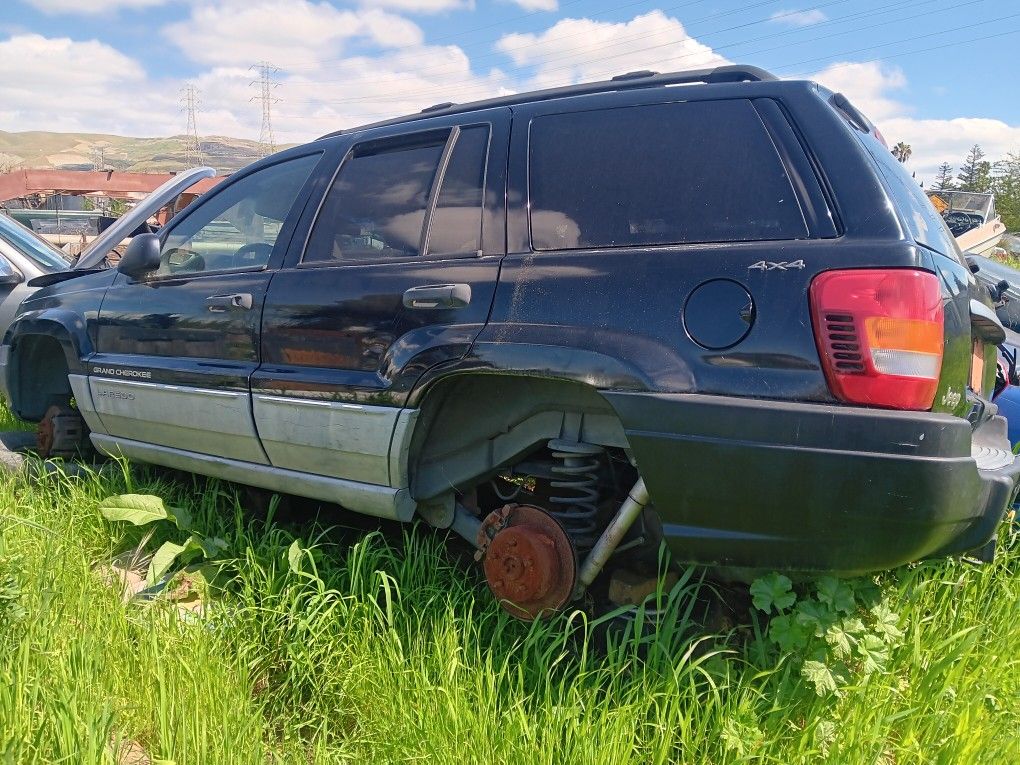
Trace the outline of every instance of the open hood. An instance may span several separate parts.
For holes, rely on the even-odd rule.
[[[200,180],[215,176],[215,169],[203,166],[189,169],[177,174],[153,191],[101,234],[83,251],[74,265],[73,270],[87,270],[97,267],[115,246],[159,210]]]

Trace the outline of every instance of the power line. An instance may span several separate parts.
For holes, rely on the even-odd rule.
[[[579,46],[563,46],[563,41],[591,36],[591,29],[558,35],[554,41],[560,48],[557,55],[543,59],[543,64],[569,59],[579,52],[588,50],[583,40]],[[482,61],[494,58],[513,57],[514,53],[540,47],[545,43],[544,39],[512,46],[505,46],[494,52],[471,57],[470,64],[475,65]],[[752,10],[764,6],[774,4],[777,0],[760,0],[734,10],[716,12],[681,23],[686,28],[698,23]],[[618,35],[609,43],[597,46],[593,50],[604,50],[621,46],[629,46],[635,41],[652,37],[660,37],[667,33],[664,29],[652,32]],[[385,79],[363,79],[354,78],[332,79],[304,79],[303,82],[326,83],[342,83],[354,85],[378,84],[383,85],[400,82],[402,78],[398,76]],[[768,17],[705,33],[718,34],[749,26],[778,20],[801,13],[801,11],[784,11]],[[417,68],[414,74],[441,74],[449,70],[448,66]],[[702,4],[704,0],[699,0],[661,9],[662,13],[671,13],[692,5]],[[850,0],[831,0],[812,9],[816,10],[848,2]],[[526,65],[514,65],[515,70],[525,69]],[[677,44],[677,40],[670,40],[666,45]],[[635,51],[632,46],[625,54]]]
[[[430,45],[441,42],[471,35],[478,31],[498,27],[504,27],[509,23],[547,13],[547,11],[537,10],[503,20],[462,30],[457,32],[432,38]],[[342,58],[325,59],[290,62],[286,68],[289,70],[307,68],[317,68],[324,64],[343,60]],[[616,11],[651,2],[653,0],[637,0],[604,9],[600,12]],[[390,52],[418,48],[418,43],[410,43],[389,48]],[[558,5],[560,10],[590,0],[569,0]],[[673,8],[700,4],[705,0],[691,0]],[[491,42],[499,38],[492,38],[478,42]]]
[[[915,50],[901,51],[860,61],[850,62],[856,64],[875,63],[891,59],[914,55],[920,55],[947,48],[960,46],[976,42],[1020,34],[1020,28],[989,34],[964,40],[952,40],[948,42]],[[838,58],[856,52],[894,45],[901,45],[914,40],[969,28],[1014,17],[1020,14],[1012,14],[1007,16],[932,33],[893,41],[872,47],[834,53],[822,58]],[[801,65],[817,61],[820,59],[810,59],[803,61],[771,67],[772,71],[788,70]],[[362,112],[362,116],[368,116],[373,115],[378,118],[387,118],[397,116],[392,109],[387,111],[372,111]]]
[[[995,23],[1014,18],[1020,17],[1020,12],[965,25],[957,25],[948,29],[944,29],[921,35],[913,35],[902,39],[860,48],[827,54],[823,56],[803,60],[789,64],[780,65],[777,69],[787,69],[803,65],[854,54],[865,51],[874,50],[891,45],[898,45],[949,33],[954,33],[991,23]],[[883,58],[893,57],[898,54],[892,54]],[[996,34],[988,37],[997,37],[1002,35]]]
[[[275,79],[275,75],[281,70],[277,67],[264,60],[249,68],[259,71],[259,79],[251,82],[250,85],[259,85],[259,95],[252,97],[251,101],[257,100],[261,101],[262,111],[262,118],[258,148],[260,157],[268,156],[276,151],[271,115],[272,105],[279,102],[279,98],[274,96],[274,90],[279,84]]]
[[[181,108],[187,115],[187,120],[185,150],[186,161],[189,167],[199,166],[202,162],[201,146],[198,135],[196,115],[201,106],[198,97],[199,92],[193,84],[190,83],[180,89],[181,95]]]
[[[475,83],[467,79],[465,81],[446,83],[424,93],[420,90],[412,94],[376,96],[356,96],[328,101],[329,105],[360,102],[371,103],[392,101],[396,102],[412,100],[416,97],[428,97],[439,101],[451,88]],[[626,52],[577,61],[565,66],[543,69],[541,74],[546,75],[558,72],[570,72],[581,66],[589,66],[631,55],[635,52],[644,52],[678,44],[675,40],[665,43],[631,49]],[[916,8],[939,0],[928,0],[918,3],[911,0],[904,0],[881,9],[859,12],[810,26],[820,26],[855,19],[874,17],[898,10],[908,5]],[[889,20],[880,24],[876,24],[834,32],[827,35],[816,36],[800,41],[794,44],[804,44],[841,35],[910,20],[923,14],[912,13],[902,18]],[[713,52],[762,41],[788,34],[801,29],[780,31],[730,43],[712,47]],[[687,60],[702,55],[701,50],[670,56],[672,66],[675,62]],[[753,22],[748,22],[719,31],[728,31],[772,20],[768,18]],[[776,46],[741,54],[746,56],[774,50],[785,46]],[[961,5],[956,5],[957,8],[980,3],[987,0],[971,0]],[[352,85],[365,83],[353,79],[349,81]],[[655,66],[650,61],[649,66]],[[314,101],[304,101],[309,104]],[[987,21],[978,23],[990,23]]]

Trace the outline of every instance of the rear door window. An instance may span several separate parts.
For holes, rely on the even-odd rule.
[[[794,239],[808,237],[808,230],[796,195],[778,152],[753,106],[747,99],[659,104],[540,116],[531,122],[529,185],[532,245],[535,250],[545,250]]]
[[[474,126],[459,131],[439,192],[429,235],[428,252],[433,255],[456,255],[477,253],[481,248],[481,235],[486,163],[490,131],[488,126]]]
[[[480,251],[485,172],[490,130],[486,124],[462,129],[436,131],[358,144],[350,151],[324,201],[310,236],[303,263],[344,263],[414,258],[425,252],[432,256],[473,254]],[[435,205],[428,231],[424,231],[431,205]]]

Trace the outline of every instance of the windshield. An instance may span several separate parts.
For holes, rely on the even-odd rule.
[[[25,255],[45,270],[54,271],[68,270],[71,262],[61,251],[6,215],[0,213],[0,237]]]
[[[989,212],[993,197],[989,194],[959,191],[939,190],[928,192],[931,198],[937,197],[948,207],[944,211],[936,202],[936,206],[943,213],[957,211],[974,213],[984,216]]]

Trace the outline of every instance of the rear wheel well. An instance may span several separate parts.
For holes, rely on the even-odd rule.
[[[438,382],[424,395],[410,448],[409,463],[412,495],[419,500],[429,499],[451,491],[467,490],[546,445],[550,439],[564,438],[622,450],[628,446],[622,426],[613,409],[595,389],[575,381],[492,374],[456,375]]]
[[[12,350],[12,364],[10,372],[12,408],[17,415],[23,419],[34,422],[40,421],[52,405],[66,406],[70,405],[72,394],[68,377],[68,366],[63,347],[57,339],[49,336],[34,335],[18,338]]]

